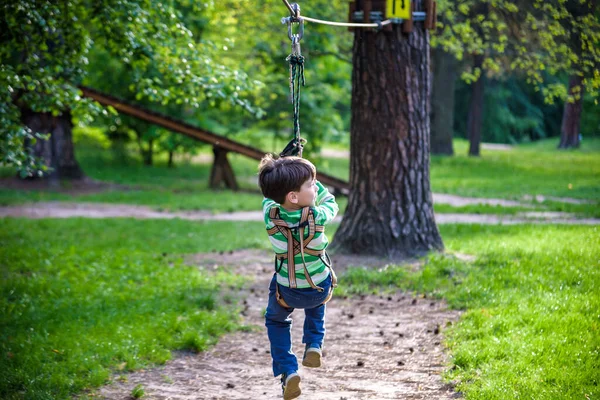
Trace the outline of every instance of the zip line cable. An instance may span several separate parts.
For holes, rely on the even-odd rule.
[[[390,24],[393,22],[391,19],[386,20],[379,23],[350,23],[334,22],[316,19],[303,16],[304,17],[300,17],[306,21],[321,24],[334,26],[349,27],[371,27],[376,28]]]
[[[398,18],[390,19],[383,21],[371,23],[356,23],[336,22],[317,19],[298,15],[298,10],[292,7],[287,0],[282,0],[290,12],[291,17],[285,17],[281,19],[282,24],[288,23],[288,21],[293,22],[300,22],[300,20],[326,25],[344,27],[380,28],[383,26],[393,23],[400,23],[404,20]],[[413,21],[424,21],[426,16],[426,12],[412,12]]]

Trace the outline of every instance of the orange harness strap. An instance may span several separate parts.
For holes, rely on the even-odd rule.
[[[331,261],[325,250],[313,250],[306,247],[314,237],[316,232],[324,232],[324,227],[315,225],[313,210],[309,207],[303,207],[301,217],[298,227],[299,238],[298,240],[293,236],[292,231],[286,222],[279,217],[279,207],[274,207],[270,209],[269,216],[275,226],[267,230],[268,234],[272,236],[279,231],[286,238],[288,246],[287,253],[276,254],[276,260],[282,263],[284,260],[288,260],[288,278],[291,288],[297,288],[296,275],[295,255],[300,254],[302,259],[304,272],[307,281],[312,288],[321,292],[325,289],[315,285],[308,271],[304,257],[304,253],[315,256],[318,256],[330,271],[332,283],[327,297],[322,304],[327,303],[332,297],[334,288],[337,287],[337,277],[332,267]],[[290,308],[281,295],[277,283],[276,285],[276,300],[283,308]],[[304,227],[308,225],[308,235],[306,239],[304,237]]]
[[[288,277],[291,288],[297,288],[296,273],[296,267],[294,258],[296,254],[300,254],[302,259],[304,272],[305,277],[311,288],[315,289],[323,292],[323,288],[316,286],[312,280],[308,271],[304,257],[306,247],[314,237],[316,229],[314,219],[314,215],[310,207],[303,207],[301,217],[298,227],[299,241],[294,237],[291,230],[286,222],[279,218],[279,207],[273,207],[268,214],[280,233],[281,232],[287,240],[287,254],[285,258],[277,257],[280,260],[287,258],[288,264]],[[308,236],[305,242],[304,233],[305,223],[309,227]]]

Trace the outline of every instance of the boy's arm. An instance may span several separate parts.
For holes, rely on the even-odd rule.
[[[332,221],[335,217],[339,211],[339,207],[335,200],[335,197],[331,194],[327,188],[322,185],[318,180],[316,184],[318,188],[317,196],[315,202],[315,222],[320,225],[324,225]]]
[[[263,215],[265,223],[265,224],[270,225],[271,223],[269,215],[270,209],[277,204],[274,200],[265,197],[263,200],[262,204],[263,210]]]

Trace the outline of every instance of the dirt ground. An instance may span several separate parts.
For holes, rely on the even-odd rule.
[[[318,369],[301,368],[303,398],[319,400],[390,399],[450,399],[462,397],[450,385],[443,382],[440,375],[446,362],[443,344],[443,329],[457,320],[459,312],[448,310],[443,302],[404,293],[397,293],[387,296],[371,295],[352,298],[335,297],[327,306],[327,332],[324,350],[324,365]],[[243,264],[244,272],[254,280],[240,295],[239,304],[244,323],[254,327],[250,332],[239,332],[224,336],[214,348],[201,354],[176,353],[171,361],[162,366],[129,374],[122,378],[115,374],[113,383],[102,388],[94,394],[100,399],[129,399],[133,388],[140,383],[144,387],[145,399],[178,400],[207,399],[279,399],[281,395],[280,381],[272,376],[270,355],[263,314],[267,302],[268,284],[272,274],[271,255],[265,252],[246,250],[223,254],[199,254],[189,258],[188,263],[210,270],[215,264],[237,269]],[[367,265],[380,268],[382,261],[371,258],[333,257],[340,275],[348,265]],[[293,335],[295,352],[300,359],[303,349],[301,342],[303,311],[297,309],[294,313]]]
[[[0,217],[57,218],[83,217],[88,218],[132,218],[145,219],[149,218],[162,219],[209,220],[234,221],[262,221],[262,215],[260,211],[251,211],[213,214],[207,211],[181,211],[177,212],[157,211],[150,207],[134,205],[99,203],[50,202],[40,202],[28,204],[9,206],[0,206]],[[436,222],[440,224],[463,223],[486,224],[519,224],[528,223],[577,224],[600,225],[600,219],[589,218],[581,219],[574,218],[571,214],[563,213],[542,213],[531,212],[514,215],[474,214],[436,214]],[[337,217],[337,222],[341,221],[341,217]]]

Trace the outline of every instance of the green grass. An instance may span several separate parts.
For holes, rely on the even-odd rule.
[[[238,287],[244,283],[243,275],[233,275],[222,271],[210,274],[185,264],[182,254],[268,246],[261,223],[211,223],[180,221],[110,219],[106,220],[71,219],[51,220],[0,219],[0,371],[0,399],[65,399],[85,388],[98,386],[106,382],[113,371],[127,371],[168,360],[172,349],[204,350],[224,333],[238,327],[234,310],[222,308],[218,301],[220,287]],[[248,235],[234,235],[241,229]]]
[[[359,293],[398,287],[445,298],[451,307],[465,310],[459,322],[446,331],[452,366],[446,378],[458,381],[458,390],[464,393],[467,399],[596,399],[600,394],[600,287],[600,233],[598,227],[570,226],[484,226],[448,225],[440,228],[449,251],[476,255],[474,262],[463,262],[451,256],[431,256],[421,271],[415,273],[401,266],[395,266],[379,271],[370,271],[360,268],[351,269],[342,279],[341,286],[348,285],[346,293]]]
[[[560,151],[555,149],[555,139],[518,146],[509,151],[482,151],[482,158],[473,158],[465,155],[467,142],[463,140],[455,140],[456,157],[433,157],[431,163],[431,185],[435,192],[477,197],[521,199],[524,195],[537,195],[578,198],[592,200],[595,204],[579,206],[560,205],[553,201],[534,205],[536,210],[575,212],[584,216],[597,216],[600,202],[600,139],[587,139],[580,150]],[[118,185],[117,189],[90,194],[69,195],[59,191],[22,191],[0,188],[0,205],[18,204],[30,201],[67,200],[75,201],[138,204],[164,210],[250,211],[258,209],[262,198],[257,187],[257,162],[234,154],[228,155],[243,191],[235,193],[226,190],[212,191],[208,189],[210,165],[179,162],[176,168],[168,168],[163,157],[158,157],[155,167],[142,166],[139,160],[117,161],[109,150],[103,148],[96,143],[80,140],[76,149],[76,154],[86,174],[93,179]],[[445,205],[437,205],[436,212],[512,214],[522,211],[519,207],[504,209],[500,207],[480,206],[471,206],[452,209]],[[320,170],[344,179],[348,178],[349,159],[325,158],[316,165]],[[13,175],[12,170],[0,169],[0,176]],[[203,149],[204,154],[208,154],[209,149]]]
[[[456,157],[432,157],[431,166],[431,174],[432,188],[435,192],[455,194],[474,197],[490,197],[518,199],[525,195],[539,195],[600,200],[600,154],[595,145],[596,140],[587,141],[588,148],[584,142],[583,150],[573,150],[565,151],[547,147],[549,143],[541,143],[537,145],[523,145],[509,151],[489,151],[483,150],[480,158],[468,157],[461,150]]]
[[[600,201],[600,139],[589,138],[582,142],[581,148],[576,150],[556,150],[557,139],[550,139],[517,146],[508,151],[482,149],[480,158],[467,156],[468,142],[461,139],[454,139],[455,156],[449,157],[433,156],[431,160],[431,185],[434,192],[445,193],[471,197],[519,199],[525,195],[538,195],[579,198]],[[342,179],[348,179],[349,159],[325,159],[320,169]]]

